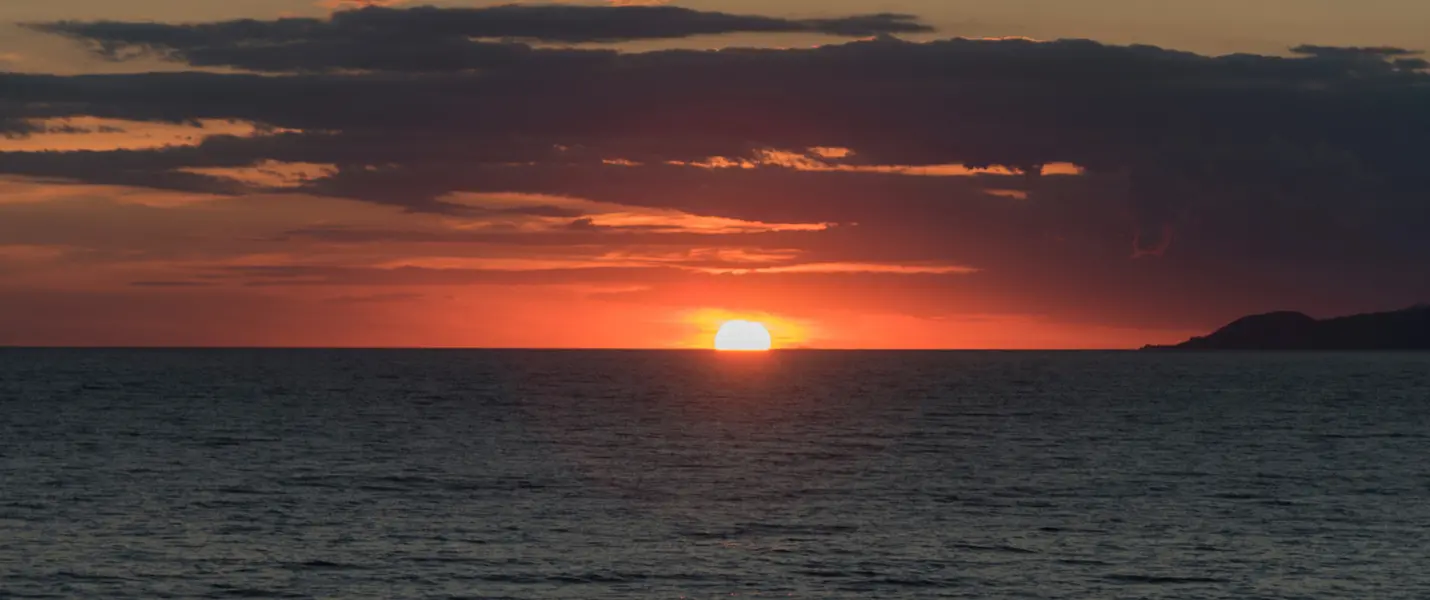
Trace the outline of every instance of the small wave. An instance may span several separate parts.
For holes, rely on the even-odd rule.
[[[62,571],[54,573],[53,577],[57,579],[80,581],[107,582],[115,583],[130,582],[131,580],[123,577],[88,573],[81,573],[70,571]]]
[[[972,544],[957,543],[948,545],[949,547],[959,549],[986,552],[996,552],[1016,554],[1038,554],[1037,551],[1021,548],[1009,545],[984,545]]]
[[[781,461],[782,463],[797,464],[805,461],[818,462],[834,462],[847,460],[855,458],[855,455],[850,453],[825,450],[827,451],[811,451],[807,452],[790,454]]]
[[[301,594],[256,588],[232,588],[224,587],[209,594],[208,597],[215,598],[306,598]]]
[[[764,533],[776,533],[810,535],[828,535],[853,533],[859,531],[859,526],[834,524],[822,525],[804,525],[780,523],[749,523],[742,528],[750,531]]]
[[[941,496],[937,497],[938,502],[946,504],[960,504],[967,507],[994,508],[1002,508],[1012,506],[1010,502],[994,499],[993,497],[979,496],[966,496],[954,494]]]
[[[523,600],[523,599],[507,596],[468,596],[450,595],[445,597],[445,600]]]
[[[568,584],[626,583],[644,581],[650,577],[644,574],[619,574],[594,573],[581,575],[559,575],[546,578],[552,582]]]
[[[886,450],[891,446],[887,443],[867,442],[837,442],[831,445],[832,447],[842,451],[863,453],[874,452],[882,452]]]
[[[992,491],[992,496],[1000,498],[1022,498],[1030,496],[1040,496],[1046,494],[1046,490],[1038,488],[1023,486],[1010,486]]]
[[[215,448],[222,448],[238,446],[254,443],[268,443],[282,441],[276,438],[255,438],[223,436],[200,439],[200,445],[204,447]]]
[[[815,568],[797,571],[798,574],[812,577],[827,578],[836,578],[859,577],[869,578],[876,577],[880,574],[874,571],[862,570],[854,570],[846,571]]]
[[[271,495],[271,492],[256,489],[250,487],[226,486],[212,489],[214,492],[232,495]]]
[[[905,587],[932,587],[949,585],[951,582],[936,579],[921,578],[884,577],[872,581],[872,583]]]
[[[317,488],[322,489],[348,489],[352,484],[351,479],[345,477],[320,475],[318,476],[301,476],[290,478],[282,484],[287,486]]]
[[[328,482],[325,477],[303,478],[302,484],[312,487],[353,489],[381,492],[426,491],[464,492],[487,491],[509,492],[521,490],[539,490],[548,488],[546,484],[519,477],[502,477],[478,480],[446,479],[424,476],[402,475],[387,475],[354,481],[346,478],[339,482]]]
[[[1120,574],[1113,574],[1102,577],[1107,580],[1127,583],[1161,585],[1229,583],[1229,580],[1221,578],[1199,577],[1158,576],[1146,575]]]
[[[9,589],[0,587],[0,598],[20,598],[41,599],[66,598],[67,596],[42,592],[34,593]]]
[[[1056,562],[1061,564],[1074,565],[1081,565],[1102,566],[1111,565],[1112,563],[1106,561],[1094,559],[1079,559],[1068,558],[1064,559],[1057,559]]]
[[[1268,500],[1272,499],[1262,495],[1242,492],[1224,492],[1209,495],[1211,498],[1233,500]]]
[[[505,583],[529,585],[541,583],[547,578],[544,577],[531,575],[502,573],[496,573],[485,575],[478,575],[473,578],[483,581],[498,583]]]
[[[254,525],[240,524],[229,524],[220,526],[215,529],[215,533],[223,535],[230,535],[262,532],[266,530],[264,527]]]
[[[1213,477],[1212,473],[1200,471],[1154,471],[1149,474],[1156,477],[1188,478]]]
[[[263,505],[262,501],[255,499],[243,499],[221,500],[196,500],[189,503],[187,506],[200,509],[217,510],[241,508],[251,508]]]
[[[469,557],[451,556],[438,556],[424,557],[420,556],[418,557],[410,557],[406,559],[407,561],[422,564],[472,564],[489,562],[483,559]]]
[[[411,492],[411,488],[407,488],[392,486],[368,485],[360,485],[353,488],[360,491],[375,492]]]
[[[1323,439],[1389,439],[1412,438],[1419,438],[1424,436],[1399,432],[1387,432],[1383,433],[1347,434],[1321,434],[1314,436]]]
[[[311,560],[292,563],[288,563],[284,566],[293,570],[356,570],[366,568],[360,565],[349,563],[342,563],[323,560]]]
[[[746,523],[731,528],[712,530],[699,530],[693,529],[681,532],[687,537],[703,539],[731,539],[753,534],[773,534],[815,536],[847,534],[858,532],[860,526],[835,524],[823,525],[813,525],[770,523]]]

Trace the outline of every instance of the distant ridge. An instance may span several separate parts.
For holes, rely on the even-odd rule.
[[[1298,312],[1275,312],[1241,318],[1207,336],[1196,337],[1180,344],[1168,346],[1145,346],[1143,350],[1430,350],[1430,306],[1424,304],[1398,311],[1362,314],[1319,320]]]

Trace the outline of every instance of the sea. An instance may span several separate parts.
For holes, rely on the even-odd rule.
[[[283,350],[124,350],[0,349],[0,598],[414,598],[613,599],[617,598],[1430,599],[1430,353],[842,352]]]

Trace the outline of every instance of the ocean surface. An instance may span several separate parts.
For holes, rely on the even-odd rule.
[[[951,598],[1422,599],[1430,597],[1430,354],[1257,354],[785,352],[751,355],[681,352],[138,350],[0,350],[0,598]]]

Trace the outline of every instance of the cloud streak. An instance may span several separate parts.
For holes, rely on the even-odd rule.
[[[145,255],[195,254],[164,269],[113,264],[104,281],[194,281],[195,268],[239,287],[530,286],[620,289],[600,297],[612,302],[684,307],[712,299],[794,313],[817,303],[928,318],[1003,311],[1066,322],[1127,326],[1206,326],[1263,307],[1349,313],[1430,295],[1420,274],[1429,251],[1430,78],[1419,55],[1404,49],[1299,47],[1290,56],[1207,56],[1148,46],[1117,46],[1082,40],[954,39],[917,43],[884,36],[811,48],[624,52],[590,43],[749,31],[816,32],[848,36],[921,30],[915,19],[880,16],[811,21],[661,8],[526,6],[481,9],[383,8],[341,11],[331,18],[209,23],[50,23],[38,29],[77,38],[115,59],[151,52],[196,68],[229,67],[266,73],[200,72],[87,76],[0,74],[0,174],[138,199],[124,212],[110,204],[62,197],[73,209],[61,212],[53,191],[0,201],[0,229],[16,247],[82,248],[55,258]],[[97,124],[165,130],[193,123],[245,123],[253,132],[213,129],[181,144],[119,144],[103,140]],[[219,242],[215,214],[246,224],[242,241]],[[163,198],[202,198],[202,204],[164,206]],[[117,231],[97,226],[104,218],[126,224]]]
[[[26,24],[33,30],[65,36],[87,44],[97,55],[118,61],[151,56],[207,67],[223,66],[258,71],[303,71],[358,70],[439,72],[541,65],[583,66],[607,62],[615,55],[611,52],[535,49],[526,43],[590,44],[741,33],[799,33],[849,37],[932,32],[932,28],[910,15],[886,13],[815,19],[793,19],[696,10],[672,6],[635,4],[604,6],[548,4],[535,5],[517,4],[477,8],[420,7],[403,9],[369,4],[359,9],[335,11],[329,18],[288,18],[271,21],[243,20],[183,25],[105,21],[64,21]]]

